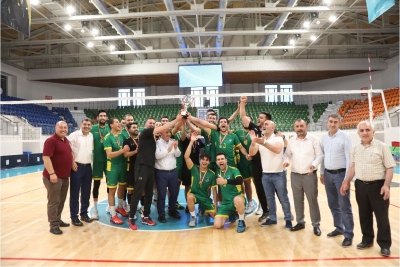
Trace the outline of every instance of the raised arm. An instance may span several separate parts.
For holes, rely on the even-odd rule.
[[[176,116],[178,117],[174,120],[170,122],[165,123],[164,125],[156,128],[154,128],[153,134],[155,135],[164,131],[165,130],[169,129],[174,126],[174,125],[182,120],[182,117],[180,116]]]
[[[197,139],[197,135],[196,135],[193,133],[192,133],[190,142],[185,152],[184,157],[186,164],[187,168],[190,170],[193,166],[193,162],[190,157],[191,152],[194,141],[195,143]]]
[[[194,123],[205,131],[209,134],[211,133],[211,129],[217,130],[217,126],[201,119],[194,117],[190,115],[188,116],[188,120]]]
[[[235,112],[229,117],[228,122],[230,123],[235,120],[235,119],[239,113],[240,111],[240,102],[238,102],[238,106]]]
[[[240,103],[240,116],[242,120],[242,124],[246,129],[249,126],[250,122],[251,121],[249,117],[246,116],[246,113],[245,106],[247,102],[247,96],[241,96]]]

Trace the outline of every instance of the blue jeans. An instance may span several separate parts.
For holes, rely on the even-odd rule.
[[[70,215],[71,219],[77,219],[79,211],[79,201],[81,205],[80,210],[80,215],[87,215],[89,206],[92,178],[92,168],[90,164],[86,165],[78,164],[78,168],[76,172],[71,169],[70,180]],[[80,196],[80,201],[78,200]]]
[[[170,172],[161,170],[156,170],[156,180],[158,196],[157,205],[158,215],[165,215],[165,201],[168,187],[170,194],[168,205],[168,211],[174,211],[178,196],[179,192],[179,187],[178,174],[176,169]]]
[[[347,191],[345,196],[341,196],[340,189],[343,181],[345,177],[345,172],[334,174],[324,171],[324,182],[327,195],[328,203],[330,209],[333,217],[335,227],[337,231],[343,233],[345,238],[349,238],[352,239],[354,235],[354,221],[353,217],[351,204],[350,199],[350,190]]]
[[[291,211],[290,204],[288,196],[287,186],[286,173],[283,171],[278,173],[263,173],[262,182],[267,199],[268,204],[269,208],[269,219],[277,222],[276,209],[275,192],[276,192],[280,200],[284,214],[284,220],[291,220],[292,216]]]

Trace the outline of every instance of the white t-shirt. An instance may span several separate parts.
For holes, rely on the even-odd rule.
[[[273,173],[282,172],[283,170],[283,138],[281,137],[276,137],[274,133],[265,141],[272,145],[276,144],[277,143],[281,143],[282,145],[282,150],[281,152],[277,154],[271,151],[263,145],[257,144],[259,146],[259,150],[261,158],[262,167],[263,173]]]

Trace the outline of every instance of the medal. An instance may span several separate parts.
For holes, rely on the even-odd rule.
[[[221,140],[221,132],[219,138],[220,143],[219,147],[222,148],[222,144],[227,136],[229,135],[227,133]]]
[[[103,143],[103,138],[101,138],[100,141],[100,143]]]
[[[98,128],[98,132],[100,137],[100,143],[103,143],[104,139],[104,138],[106,131],[105,126],[104,128],[104,132],[102,133],[100,129],[101,128],[99,124]]]
[[[118,145],[119,148],[123,148],[120,146],[120,138],[118,134],[118,139],[116,139],[116,138],[113,134],[113,136],[115,140]]]
[[[199,168],[199,172],[200,180],[199,182],[200,186],[201,186],[206,175],[208,171],[208,168],[204,174],[204,175],[202,178],[201,171]]]
[[[244,144],[247,145],[248,144],[247,140],[244,140]]]

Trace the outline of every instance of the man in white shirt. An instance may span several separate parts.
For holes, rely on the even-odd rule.
[[[292,163],[291,172],[291,185],[293,193],[297,225],[291,228],[291,231],[297,231],[305,228],[304,213],[304,194],[306,195],[309,205],[310,215],[313,227],[314,234],[317,236],[321,236],[320,223],[320,212],[317,197],[318,199],[318,185],[316,172],[319,165],[323,159],[323,153],[322,153],[319,140],[314,136],[307,133],[308,125],[303,119],[297,119],[294,124],[294,130],[297,135],[288,140],[288,146],[284,155],[284,166],[285,168],[289,166],[290,159]]]
[[[161,132],[161,138],[156,143],[155,162],[157,191],[158,195],[157,208],[159,216],[158,221],[165,224],[167,221],[165,217],[165,202],[167,187],[168,187],[170,194],[168,206],[168,215],[173,218],[180,219],[180,215],[175,206],[179,192],[179,186],[176,158],[180,156],[181,152],[178,147],[178,141],[171,138],[171,131],[168,129]]]
[[[286,174],[283,169],[283,138],[279,136],[275,136],[274,131],[276,127],[275,123],[270,120],[266,120],[262,127],[262,131],[263,137],[256,137],[254,131],[251,131],[251,136],[252,142],[249,151],[250,155],[254,156],[259,150],[260,154],[263,174],[262,177],[262,181],[269,208],[269,218],[260,226],[271,226],[277,224],[275,193],[276,191],[280,200],[284,214],[284,218],[286,222],[285,228],[289,230],[292,228],[292,224],[291,219],[292,217],[288,195],[287,186]]]
[[[350,200],[350,190],[347,190],[345,196],[340,195],[340,189],[350,164],[350,151],[352,147],[352,141],[350,135],[344,132],[339,129],[340,121],[338,114],[329,114],[327,125],[329,129],[327,133],[323,135],[321,142],[321,148],[324,155],[324,159],[321,163],[320,174],[320,182],[325,185],[325,189],[327,194],[328,205],[331,211],[335,228],[333,231],[327,234],[328,237],[334,237],[344,235],[344,239],[342,243],[342,247],[348,247],[352,245],[352,240],[354,236],[354,223],[351,203]]]
[[[89,223],[93,221],[88,215],[88,210],[90,197],[92,176],[92,169],[91,165],[93,156],[93,136],[91,132],[92,126],[90,119],[84,119],[80,125],[80,129],[70,134],[68,138],[73,152],[74,160],[70,177],[70,213],[72,224],[76,226],[83,226],[82,220]],[[80,213],[81,221],[78,217],[79,207],[79,195],[81,195],[81,204]]]

